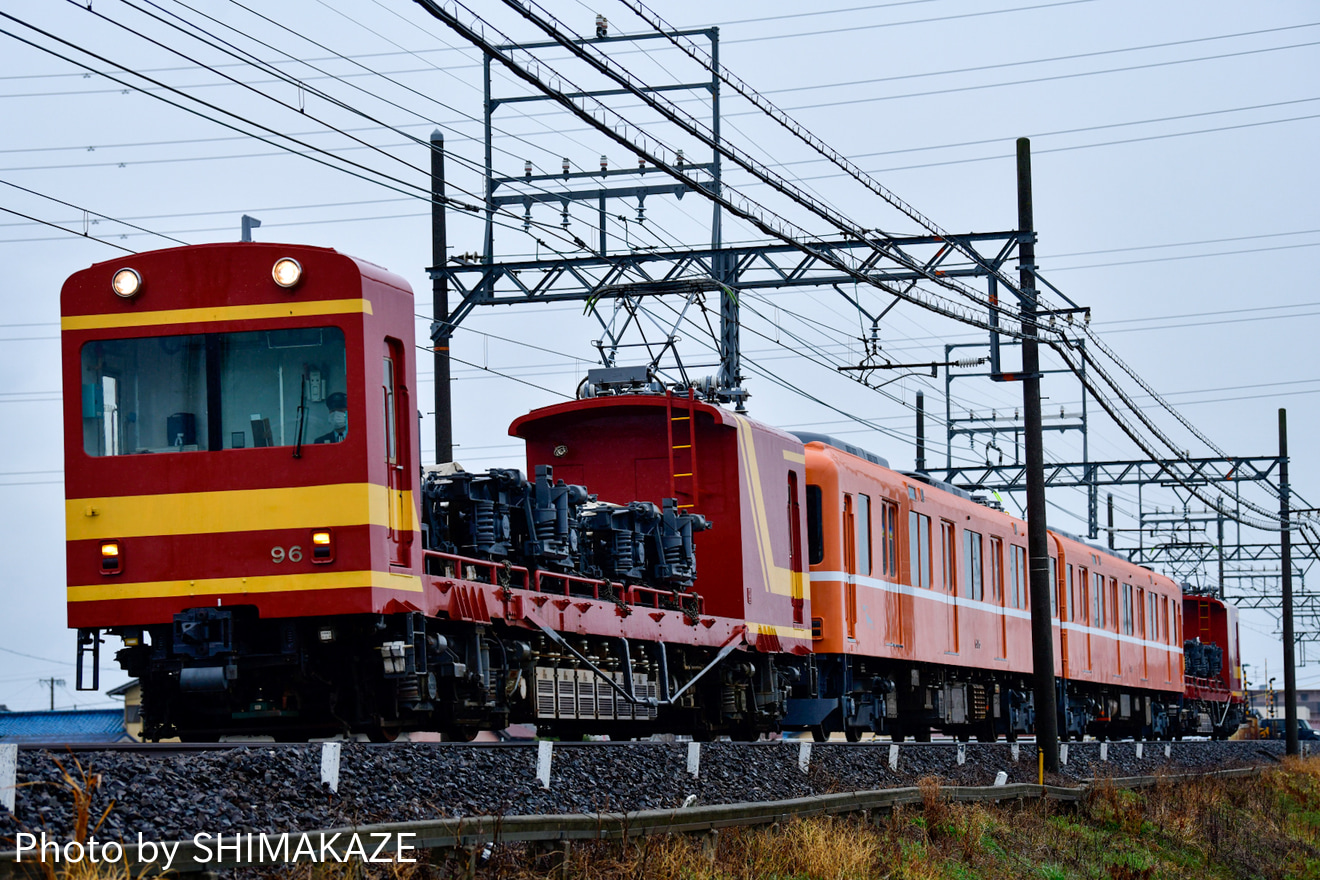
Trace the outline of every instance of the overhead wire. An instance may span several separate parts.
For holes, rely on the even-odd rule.
[[[234,124],[207,115],[159,94],[152,94],[152,97],[240,133],[256,138],[278,148],[310,159],[335,170],[343,171],[371,183],[376,183],[401,194],[431,202],[429,188],[412,184],[347,159],[338,159],[359,170],[340,167],[320,156],[309,154],[309,150],[327,157],[340,158],[334,153],[311,145],[304,141],[280,133],[269,127],[184,93],[162,83],[156,83],[164,89],[194,101],[209,109],[286,139],[304,148],[300,150],[258,134],[246,131]],[[62,44],[137,76],[142,76],[122,65],[84,49],[1,11],[0,15]],[[577,248],[587,248],[580,238],[563,233],[559,228],[539,221],[531,221],[533,225]],[[56,52],[10,32],[0,29],[2,33],[39,50],[86,68],[85,63]],[[443,200],[452,207],[476,213],[484,210],[481,206],[466,204],[451,197]],[[141,91],[141,87],[115,78],[123,86]],[[509,212],[501,212],[507,214],[517,222],[523,221]],[[287,103],[271,98],[286,108],[291,107]],[[131,30],[121,23],[106,19],[119,26]],[[368,174],[375,174],[382,179],[373,179]],[[552,247],[542,240],[541,244],[548,248]],[[508,228],[517,228],[511,223]]]
[[[600,51],[588,52],[589,42],[566,37],[552,14],[536,12],[532,6],[509,0],[505,4],[547,34],[551,39],[624,88],[670,121],[800,205],[855,238],[870,242],[869,234],[835,211],[794,187],[739,150],[712,136],[705,124],[678,109],[663,95],[650,93]],[[944,296],[913,287],[897,290],[857,270],[832,255],[816,252],[803,242],[813,237],[796,225],[751,199],[739,206],[722,194],[706,191],[704,195],[770,235],[795,246],[824,263],[932,311],[988,329],[990,324]],[[603,133],[643,153],[642,141],[653,143],[646,157],[672,176],[686,181],[683,172],[658,156],[662,149],[671,157],[674,151],[597,101],[595,106],[632,133],[631,139],[566,98],[561,98],[561,104]],[[900,251],[890,250],[884,255],[989,309],[997,308],[965,284],[927,271]],[[456,14],[429,0],[416,0],[435,16],[471,39],[485,44],[484,37],[467,27]],[[513,58],[486,44],[493,56],[547,93],[554,93],[554,87],[543,83],[535,72],[521,68]],[[495,26],[460,2],[453,9],[463,9],[484,27]],[[534,55],[527,53],[533,65],[541,63]],[[719,76],[727,81],[727,70],[722,68]],[[726,183],[722,189],[737,191]],[[555,76],[564,80],[563,74],[556,71]]]
[[[720,78],[782,126],[878,195],[933,233],[948,236],[941,229],[803,127],[725,68],[719,70]],[[665,33],[669,40],[694,58],[714,70],[713,61],[693,41],[676,33],[674,28],[638,0],[619,0],[655,29]],[[1180,458],[1185,458],[1185,452],[1126,398],[1126,393],[1089,352],[1089,347],[1080,350],[1082,359],[1103,379],[1110,389],[1143,423],[1150,432]],[[1141,378],[1087,328],[1083,331],[1102,352],[1119,366],[1181,424],[1209,447],[1223,454],[1182,415],[1176,412]],[[1132,440],[1153,458],[1159,457],[1118,415],[1106,399],[1104,407],[1121,425]],[[1050,332],[1050,338],[1041,340],[1054,347],[1076,372],[1081,365],[1072,361],[1062,350],[1066,344],[1060,335]],[[1259,506],[1246,502],[1249,508],[1268,519],[1278,517]],[[959,247],[962,251],[984,266],[984,260],[969,248]],[[1184,483],[1184,488],[1209,503],[1198,488]],[[1009,282],[1008,289],[1016,291],[1016,286]],[[1002,273],[992,272],[994,276],[1002,279]]]

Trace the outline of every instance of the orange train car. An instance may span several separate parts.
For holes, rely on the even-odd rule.
[[[1025,522],[925,476],[894,471],[879,457],[831,438],[803,433],[808,470],[809,554],[816,655],[834,689],[853,696],[839,705],[821,693],[813,715],[797,719],[822,735],[841,727],[850,738],[882,726],[897,737],[928,738],[932,728],[958,736],[990,739],[1031,729],[1031,635]],[[1057,531],[1050,536],[1052,604],[1061,734],[1078,737],[1088,734],[1173,736],[1182,693],[1179,588],[1170,580]]]

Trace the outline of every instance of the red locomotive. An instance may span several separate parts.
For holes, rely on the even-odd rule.
[[[674,390],[600,387],[583,399],[531,412],[509,429],[527,443],[527,470],[466,471],[455,465],[419,467],[412,295],[404,281],[371,264],[315,247],[243,243],[175,248],[93,266],[69,278],[62,296],[70,626],[79,628],[80,649],[98,646],[102,631],[121,637],[120,664],[143,682],[144,735],[205,739],[254,732],[292,739],[343,732],[388,739],[407,729],[437,729],[459,737],[524,721],[554,735],[679,733],[746,738],[785,729],[928,739],[932,731],[991,740],[1033,729],[1024,523],[948,485],[891,470],[878,457],[826,437],[788,434]],[[1060,729],[1066,736],[1162,736],[1227,731],[1241,702],[1234,624],[1183,599],[1176,583],[1058,532],[1052,536]],[[1197,646],[1219,645],[1216,671],[1183,694],[1183,601]]]

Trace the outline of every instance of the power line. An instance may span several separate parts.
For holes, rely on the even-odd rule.
[[[0,180],[0,185],[4,185],[82,212],[86,216],[93,216],[113,222],[144,233],[156,236],[180,245],[187,245],[188,242],[121,220],[109,216],[74,204],[69,202],[5,180]]]
[[[28,654],[0,646],[0,651],[8,654],[49,663],[54,663],[67,666],[70,665],[70,661],[59,661],[44,657]]]
[[[36,223],[51,227],[75,236],[110,246],[130,254],[136,254],[136,251],[86,233],[81,233],[12,209],[0,206],[0,211],[15,215]],[[14,341],[12,340],[0,340],[1,341]]]

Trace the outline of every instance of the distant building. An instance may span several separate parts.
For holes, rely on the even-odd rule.
[[[1309,688],[1296,690],[1298,717],[1307,720],[1320,719],[1320,689]],[[1270,717],[1270,705],[1269,694],[1267,690],[1256,689],[1248,692],[1249,702],[1263,719]],[[1274,690],[1274,717],[1283,717],[1285,713],[1283,700],[1284,692],[1282,688]]]
[[[116,709],[97,710],[25,711],[0,713],[0,742],[23,743],[105,743],[130,741],[131,738],[125,728],[123,711]]]
[[[134,740],[140,741],[142,737],[141,706],[141,685],[137,679],[133,679],[126,683],[106,692],[107,696],[114,697],[120,697],[124,698],[123,720],[124,726],[130,737]]]

